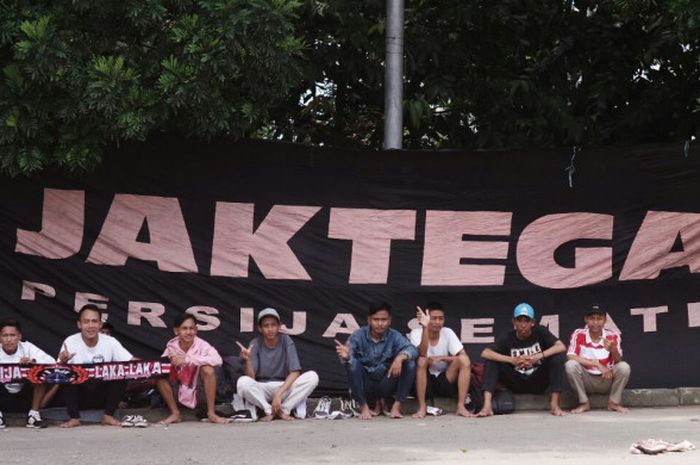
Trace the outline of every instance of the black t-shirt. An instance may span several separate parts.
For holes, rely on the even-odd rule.
[[[529,338],[522,340],[517,338],[515,330],[512,330],[498,337],[496,341],[489,348],[501,354],[514,357],[523,356],[530,356],[544,351],[553,346],[558,339],[545,327],[539,325],[535,325]],[[531,374],[542,364],[539,359],[531,369],[524,369],[516,368],[516,370],[524,374]]]

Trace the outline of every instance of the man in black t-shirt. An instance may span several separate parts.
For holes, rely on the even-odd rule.
[[[549,387],[551,392],[550,411],[554,416],[563,416],[564,412],[559,406],[559,397],[563,387],[566,346],[546,328],[535,323],[534,309],[528,303],[521,303],[515,307],[513,318],[514,329],[500,336],[495,343],[485,349],[481,355],[486,360],[483,383],[484,395],[484,404],[477,416],[484,417],[493,415],[492,400],[496,385],[499,381],[514,392],[525,393],[542,393]]]

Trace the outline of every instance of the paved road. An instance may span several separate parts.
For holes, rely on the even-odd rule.
[[[382,463],[463,463],[477,461],[492,464],[610,464],[614,463],[667,464],[698,464],[700,452],[694,451],[653,457],[631,455],[628,449],[633,441],[652,437],[673,441],[689,440],[700,447],[700,406],[668,408],[636,409],[626,414],[595,411],[580,415],[555,418],[544,412],[526,412],[484,419],[463,419],[450,415],[417,420],[406,418],[402,420],[377,419],[367,422],[356,420],[312,420],[248,424],[216,425],[188,422],[168,427],[153,425],[146,429],[125,429],[87,425],[74,430],[62,430],[56,426],[41,430],[12,427],[0,432],[0,455],[3,465],[33,463],[68,464],[132,464],[165,465],[286,463]]]

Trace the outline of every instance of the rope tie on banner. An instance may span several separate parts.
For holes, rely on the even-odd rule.
[[[570,165],[563,170],[568,173],[569,188],[573,188],[573,179],[576,169],[574,163],[577,154],[579,150],[577,146],[573,146],[572,150],[572,154],[570,162]]]

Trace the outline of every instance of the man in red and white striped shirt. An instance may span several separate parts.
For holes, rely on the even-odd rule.
[[[571,411],[576,414],[585,412],[591,409],[588,393],[609,394],[608,405],[608,411],[627,412],[626,408],[621,405],[622,392],[627,384],[631,370],[629,365],[622,360],[621,333],[605,328],[607,315],[600,305],[594,304],[588,310],[584,319],[586,327],[575,330],[571,336],[565,368],[569,383],[578,395],[579,401],[579,406]]]

